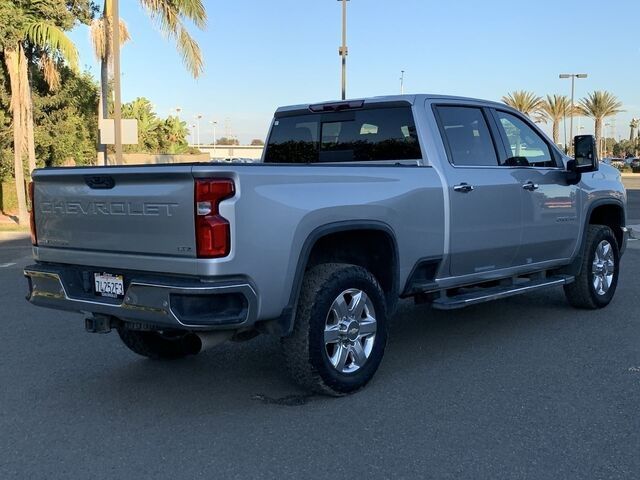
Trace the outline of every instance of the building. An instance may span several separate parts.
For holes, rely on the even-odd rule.
[[[194,145],[190,145],[192,147],[197,148],[203,153],[208,153],[210,158],[213,160],[222,160],[236,158],[250,159],[258,162],[261,159],[264,146],[242,145],[202,145],[198,146]]]

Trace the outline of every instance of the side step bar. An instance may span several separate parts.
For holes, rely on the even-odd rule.
[[[481,288],[473,291],[450,297],[445,296],[433,301],[432,307],[441,310],[448,310],[457,309],[494,300],[530,292],[537,290],[571,283],[574,281],[574,277],[568,275],[564,276],[559,275],[540,279],[532,280],[525,282],[504,286]]]

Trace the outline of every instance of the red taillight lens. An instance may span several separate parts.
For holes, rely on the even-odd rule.
[[[35,218],[35,202],[34,187],[34,183],[30,181],[28,190],[29,192],[29,197],[31,206],[30,215],[30,225],[31,239],[32,245],[37,246],[37,236]]]
[[[219,206],[220,202],[235,195],[235,185],[231,179],[219,178],[215,179],[195,179],[195,222],[196,234],[197,256],[203,258],[210,258],[223,257],[229,255],[231,242],[230,235],[230,225],[228,220],[219,215]]]

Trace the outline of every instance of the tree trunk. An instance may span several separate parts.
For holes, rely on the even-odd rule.
[[[28,62],[22,44],[18,49],[19,62],[20,62],[19,74],[21,89],[24,98],[25,96],[23,121],[25,128],[26,144],[28,159],[28,176],[30,177],[32,172],[36,167],[35,144],[34,135],[33,106],[28,71]]]
[[[102,17],[104,32],[105,36],[104,43],[104,55],[100,61],[100,97],[101,101],[100,106],[101,110],[100,114],[101,116],[100,120],[104,120],[109,118],[108,111],[108,107],[109,101],[108,97],[109,91],[109,59],[111,55],[111,38],[110,19],[108,13],[107,4],[108,0],[105,0]],[[100,143],[99,148],[104,166],[108,164],[108,152],[107,145]]]
[[[559,142],[559,133],[560,121],[559,119],[557,120],[553,120],[552,133],[553,141],[557,146]]]
[[[594,120],[595,124],[595,131],[596,143],[598,150],[598,154],[601,159],[603,155],[606,150],[606,146],[604,145],[601,146],[602,118],[597,118]]]
[[[5,61],[10,80],[11,96],[11,106],[13,125],[14,157],[14,176],[15,180],[18,204],[18,222],[22,225],[28,224],[29,218],[27,207],[23,168],[23,156],[24,136],[23,125],[24,121],[23,116],[24,112],[23,99],[20,95],[24,89],[20,81],[20,56],[17,49],[7,50],[4,51]]]

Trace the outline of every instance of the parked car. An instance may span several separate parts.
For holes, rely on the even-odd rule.
[[[620,159],[613,159],[610,164],[612,166],[620,170],[624,168],[627,165],[624,160]]]
[[[281,107],[275,113],[262,164],[208,164],[51,168],[34,171],[32,229],[34,263],[24,269],[29,285],[28,300],[35,305],[83,313],[87,331],[106,333],[115,328],[127,348],[145,357],[174,359],[190,355],[225,339],[242,341],[261,333],[279,336],[292,378],[309,390],[340,396],[365,386],[379,367],[387,342],[389,321],[399,298],[413,298],[436,309],[451,310],[541,289],[563,286],[568,302],[577,308],[602,309],[613,299],[629,230],[625,226],[626,193],[616,169],[598,164],[593,136],[576,136],[576,158],[566,157],[529,118],[503,104],[467,98],[427,95],[410,95]]]

